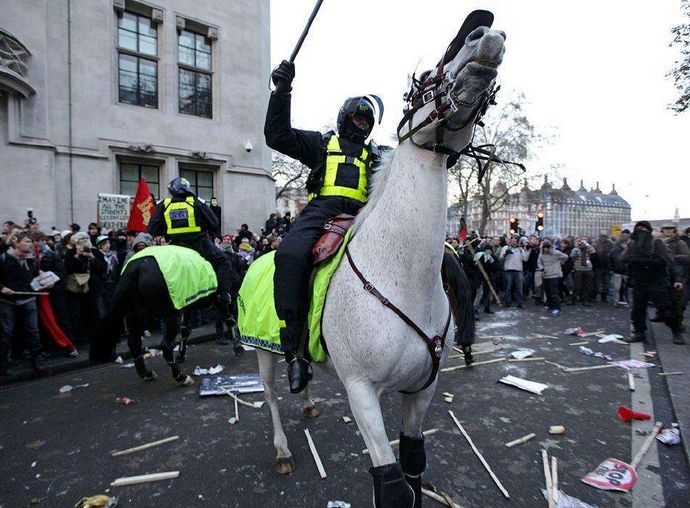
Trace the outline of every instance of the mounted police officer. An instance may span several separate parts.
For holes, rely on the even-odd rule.
[[[229,259],[213,242],[210,236],[219,232],[219,224],[216,216],[208,205],[199,200],[194,194],[189,181],[182,177],[178,177],[169,182],[168,189],[171,197],[165,199],[157,204],[148,226],[148,232],[155,236],[164,236],[169,243],[193,249],[212,265],[217,277],[219,298],[221,303],[221,311],[223,319],[227,322],[231,317],[231,299],[230,295],[234,286],[239,284],[239,279],[232,266]]]
[[[303,390],[312,376],[308,359],[298,357],[297,351],[305,325],[308,308],[308,285],[313,262],[311,250],[323,233],[326,221],[343,212],[354,216],[367,201],[369,176],[372,168],[379,158],[378,149],[373,142],[366,142],[373,128],[375,101],[382,110],[380,99],[373,96],[348,98],[340,110],[337,121],[337,133],[332,131],[325,133],[293,129],[290,122],[291,84],[295,74],[294,64],[284,60],[271,75],[275,88],[270,97],[264,132],[267,145],[273,149],[299,161],[311,169],[307,182],[309,201],[276,252],[275,262],[274,293],[276,310],[281,323],[280,339],[288,364],[290,391],[295,394]]]

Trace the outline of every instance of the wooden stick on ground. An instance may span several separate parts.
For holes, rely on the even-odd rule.
[[[179,439],[179,435],[175,435],[170,437],[138,446],[118,451],[112,452],[111,455],[113,457],[125,455],[133,453],[174,441]]]
[[[444,497],[436,493],[425,488],[422,488],[422,493],[427,496],[436,501],[446,506],[453,508],[462,508],[457,504],[450,500],[450,501]]]
[[[487,360],[489,361],[476,362],[471,365],[473,367],[480,365],[493,363],[497,362],[504,361],[507,359],[505,358],[497,358],[499,359]],[[441,369],[441,372],[447,372],[462,369],[467,368],[467,366],[463,364],[463,365],[445,368]]]
[[[585,333],[580,336],[581,337],[585,338],[586,337],[594,336],[598,334],[603,333],[603,330],[598,330],[594,332]]]
[[[557,463],[557,459],[554,455],[551,458],[552,489],[551,493],[554,505],[554,506],[558,506],[558,480]]]
[[[565,368],[566,373],[567,372],[575,372],[593,370],[602,369],[607,368],[618,367],[617,365],[607,364],[606,365],[602,365],[586,367],[572,368]]]
[[[255,409],[259,408],[253,403],[247,402],[241,399],[235,395],[229,390],[226,388],[222,386],[218,387],[227,395],[235,399],[235,402],[251,408]]]
[[[509,442],[504,445],[509,448],[524,443],[535,437],[536,435],[535,433],[531,433],[515,440]]]
[[[635,470],[639,464],[651,445],[657,435],[660,431],[662,426],[662,422],[656,422],[656,423],[652,431],[645,441],[636,455],[630,465]]]
[[[543,357],[529,357],[527,358],[521,358],[517,359],[513,358],[507,360],[510,362],[523,362],[538,361],[542,361],[546,359]]]
[[[147,474],[136,476],[118,478],[109,485],[113,487],[131,485],[149,482],[171,479],[179,477],[180,471],[169,471],[171,472],[166,472]]]
[[[581,341],[583,342],[570,343],[569,346],[576,346],[585,345],[591,343],[588,341]]]
[[[449,410],[448,412],[455,424],[463,435],[470,445],[473,451],[481,461],[485,468],[489,473],[491,477],[506,498],[511,499],[507,491],[503,486],[499,479],[496,476],[482,455],[476,447],[470,437],[457,419],[452,410]]]
[[[434,428],[422,432],[423,436],[429,436],[434,434],[438,432],[439,428]],[[394,447],[399,445],[399,439],[397,439],[389,442],[390,446]],[[368,449],[364,449],[363,451],[362,449],[362,454],[368,454],[369,450]]]
[[[310,449],[321,479],[325,479],[327,476],[319,455],[317,451],[308,429],[303,429],[306,436],[308,443]]]
[[[544,472],[546,492],[548,503],[549,508],[554,508],[555,506],[554,502],[552,498],[552,477],[549,465],[547,452],[544,448],[541,451]]]
[[[635,383],[634,378],[632,372],[628,371],[627,374],[629,385],[630,392],[631,391],[635,391]]]
[[[666,372],[658,373],[658,375],[663,376],[682,375],[682,372],[676,371],[672,372]]]
[[[234,405],[236,422],[239,422],[240,418],[239,419],[238,404],[238,398],[235,398],[234,401]]]

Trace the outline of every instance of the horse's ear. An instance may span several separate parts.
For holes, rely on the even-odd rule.
[[[464,44],[468,35],[477,28],[483,26],[489,28],[491,27],[495,16],[490,11],[482,10],[474,10],[466,18],[456,36],[450,43],[442,60],[442,65],[444,66],[455,58]]]

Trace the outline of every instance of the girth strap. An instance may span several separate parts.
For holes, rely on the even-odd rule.
[[[448,315],[444,329],[441,335],[437,335],[431,338],[412,320],[378,291],[373,284],[368,281],[356,266],[347,247],[345,253],[349,263],[353,271],[364,285],[363,288],[377,298],[383,305],[391,310],[418,334],[425,342],[432,360],[432,369],[429,377],[426,382],[419,390],[413,391],[405,391],[401,390],[401,393],[408,394],[416,393],[425,389],[435,380],[438,372],[441,357],[445,344],[445,337],[449,329],[451,314],[451,308],[449,302]]]

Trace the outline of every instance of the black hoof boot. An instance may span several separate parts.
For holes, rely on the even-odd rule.
[[[374,508],[412,508],[416,506],[415,493],[405,480],[399,463],[395,463],[387,465],[369,468],[369,472],[373,476],[374,486]]]
[[[415,495],[415,501],[414,508],[421,508],[422,504],[422,481],[421,476],[426,466],[426,459],[424,447],[424,437],[409,437],[400,432],[400,446],[399,448],[401,469],[404,475],[405,480],[412,489]]]
[[[462,345],[461,348],[463,352],[464,356],[464,359],[466,367],[471,367],[471,366],[474,362],[474,358],[472,354],[472,350],[471,345]]]
[[[145,381],[154,381],[158,376],[152,371],[147,369],[145,363],[143,356],[139,356],[138,358],[134,359],[135,368],[139,376]]]
[[[288,365],[288,375],[290,392],[294,395],[303,391],[313,376],[310,363],[303,359],[299,358],[294,358]]]

